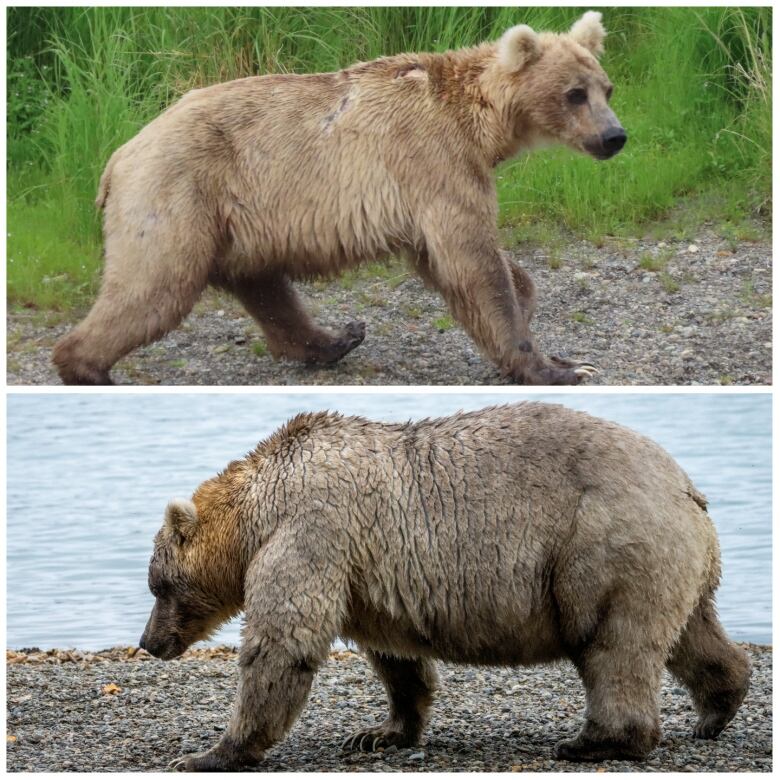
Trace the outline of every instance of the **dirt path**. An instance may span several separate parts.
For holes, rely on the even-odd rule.
[[[692,242],[609,240],[600,249],[586,242],[573,243],[552,255],[540,249],[514,255],[531,273],[538,287],[539,309],[533,325],[543,351],[594,363],[600,370],[591,385],[771,384],[771,244],[767,241],[731,243],[705,231]],[[487,385],[503,383],[494,367],[478,353],[469,337],[451,319],[440,296],[427,290],[399,264],[383,269],[379,278],[366,271],[334,281],[301,286],[311,310],[324,325],[339,326],[352,319],[366,320],[367,340],[335,367],[315,369],[271,359],[256,325],[234,301],[210,293],[180,329],[120,362],[112,374],[116,383],[198,385],[373,384]],[[59,382],[50,363],[51,346],[70,324],[41,325],[41,316],[18,311],[9,315],[8,384],[53,384]]]
[[[361,657],[349,652],[336,652],[318,673],[308,702],[288,737],[269,752],[258,771],[643,771],[772,771],[772,648],[747,645],[753,664],[751,688],[736,717],[716,741],[696,740],[691,734],[695,717],[688,694],[666,675],[660,699],[664,734],[660,746],[643,762],[611,761],[585,765],[552,759],[555,742],[571,737],[580,728],[584,702],[581,684],[571,664],[519,669],[470,668],[439,664],[441,683],[423,745],[417,748],[371,753],[342,753],[341,741],[356,729],[385,717],[385,693]],[[186,654],[180,661],[157,661],[141,651],[130,661],[124,649],[96,655],[58,652],[50,656],[9,653],[7,671],[7,766],[9,771],[159,771],[180,754],[212,747],[225,727],[235,694],[237,665],[234,653],[215,649]]]

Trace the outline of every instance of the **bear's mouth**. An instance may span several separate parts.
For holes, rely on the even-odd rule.
[[[172,660],[182,655],[186,650],[188,645],[177,637],[172,637],[162,642],[149,641],[144,634],[139,646],[155,657],[161,660]]]
[[[163,651],[154,655],[162,660],[172,660],[182,655],[186,649],[186,646],[178,644],[170,644],[161,650]]]

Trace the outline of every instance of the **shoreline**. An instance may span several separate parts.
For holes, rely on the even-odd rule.
[[[666,673],[660,698],[663,734],[661,745],[643,762],[611,761],[584,765],[551,759],[555,742],[572,736],[580,727],[585,703],[581,685],[571,664],[511,668],[438,666],[441,682],[422,744],[417,748],[370,753],[341,753],[341,740],[363,725],[381,720],[386,714],[385,692],[361,657],[350,650],[334,650],[317,675],[308,702],[288,737],[269,751],[258,771],[772,771],[772,646],[740,643],[750,653],[753,666],[751,689],[735,719],[716,741],[695,740],[691,734],[695,717],[688,694]],[[237,669],[235,647],[219,646],[191,650],[175,661],[163,662],[136,648],[118,647],[93,653],[74,650],[7,650],[7,767],[9,771],[161,771],[178,755],[210,748],[225,728],[236,689]]]
[[[14,649],[6,648],[6,663],[10,665],[32,663],[91,663],[105,661],[157,661],[152,655],[136,646],[118,645],[95,651],[72,648],[57,648],[43,649],[36,647]],[[238,654],[238,646],[221,644],[212,646],[192,647],[176,660],[213,660],[217,659],[228,660],[236,658]],[[764,643],[736,641],[735,644],[749,651],[764,653],[772,653],[773,645]],[[355,656],[360,658],[360,653],[347,648],[333,648],[329,654],[329,659],[342,660]],[[535,667],[515,667],[519,669]]]

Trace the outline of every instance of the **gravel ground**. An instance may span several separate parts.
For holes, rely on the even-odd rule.
[[[537,282],[539,306],[534,328],[542,351],[592,363],[601,370],[592,383],[612,385],[771,384],[771,245],[769,241],[731,243],[705,230],[693,241],[608,240],[601,248],[585,242],[573,243],[552,254],[542,248],[515,255]],[[366,320],[368,333],[365,342],[333,368],[313,369],[289,362],[275,362],[265,351],[259,330],[237,303],[211,292],[177,331],[121,361],[112,373],[116,383],[190,385],[347,384],[419,384],[446,385],[503,383],[493,365],[479,355],[469,337],[449,318],[441,296],[426,289],[400,265],[392,265],[378,277],[364,271],[332,282],[300,285],[311,311],[321,323],[334,327],[354,319]],[[8,384],[54,384],[59,382],[50,362],[51,346],[73,323],[43,324],[40,313],[13,312],[9,316]]]
[[[261,771],[772,771],[772,652],[770,647],[748,645],[754,666],[751,690],[733,722],[717,741],[699,741],[690,736],[695,718],[688,695],[666,677],[661,699],[664,734],[661,746],[643,763],[610,761],[590,766],[551,759],[553,744],[577,731],[584,704],[579,682],[571,665],[514,669],[440,666],[442,685],[422,747],[378,753],[342,754],[341,741],[358,727],[385,717],[385,693],[360,657],[348,651],[335,652],[317,676],[308,704],[287,739],[270,751]],[[160,662],[140,650],[117,649],[94,655],[71,652],[7,653],[7,766],[10,771],[97,771],[160,770],[180,754],[209,748],[224,729],[236,688],[236,656],[227,648],[191,651],[178,661]]]

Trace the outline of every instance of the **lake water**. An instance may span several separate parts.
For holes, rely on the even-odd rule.
[[[252,448],[290,416],[304,410],[330,409],[395,422],[528,398],[522,394],[357,394],[346,391],[337,394],[283,393],[246,395],[12,394],[8,397],[7,647],[74,647],[94,650],[138,641],[153,601],[146,587],[146,570],[153,540],[169,498],[190,495],[197,484]],[[558,402],[622,423],[655,439],[675,457],[710,500],[710,512],[720,533],[724,571],[718,601],[721,617],[733,639],[771,643],[771,400],[767,394],[592,395],[537,395],[533,398]],[[239,624],[234,620],[215,637],[214,642],[238,643]]]

